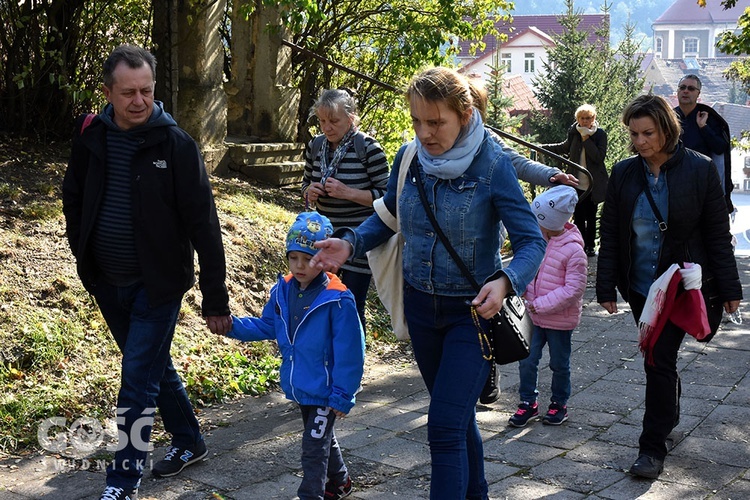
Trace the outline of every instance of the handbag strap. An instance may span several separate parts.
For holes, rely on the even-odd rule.
[[[415,163],[411,163],[410,170],[415,179],[422,204],[433,227],[444,246],[461,271],[471,284],[474,289],[479,292],[481,287],[457,253],[444,233],[438,223],[434,214],[430,208],[420,174],[418,168]]]
[[[658,227],[661,232],[666,232],[668,228],[667,224],[664,220],[656,204],[652,194],[651,195],[650,186],[647,186],[644,192],[651,207],[658,221]]]

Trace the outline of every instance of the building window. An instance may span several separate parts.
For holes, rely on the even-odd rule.
[[[661,37],[656,37],[655,40],[655,45],[654,49],[655,55],[658,59],[662,57],[663,47],[663,38]]]
[[[535,66],[534,53],[525,53],[524,68],[525,73],[534,73],[535,71]]]
[[[694,57],[698,55],[699,43],[698,38],[685,38],[683,42],[683,58],[686,57],[692,56]]]
[[[501,65],[504,69],[505,74],[506,73],[511,73],[512,71],[511,60],[511,54],[509,53],[501,53]]]

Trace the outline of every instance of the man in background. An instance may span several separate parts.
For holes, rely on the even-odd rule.
[[[731,175],[731,137],[728,124],[719,113],[709,106],[698,102],[698,98],[701,92],[702,84],[698,76],[693,74],[689,74],[682,77],[678,84],[678,106],[674,108],[682,124],[682,140],[685,146],[701,153],[711,158],[717,167],[725,197],[728,213],[732,213],[734,209],[731,199],[731,193],[733,186]]]

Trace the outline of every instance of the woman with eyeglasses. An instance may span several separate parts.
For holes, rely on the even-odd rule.
[[[617,313],[617,290],[630,306],[639,329],[639,345],[643,353],[646,378],[645,410],[639,444],[639,455],[629,471],[636,476],[657,479],[663,469],[669,433],[679,424],[681,383],[677,368],[678,352],[686,331],[707,342],[718,328],[723,310],[730,314],[739,308],[742,290],[732,246],[728,219],[719,177],[713,164],[707,157],[684,147],[680,140],[680,123],[669,103],[661,96],[641,95],[630,103],[623,112],[622,121],[629,131],[632,152],[637,154],[616,164],[610,177],[600,226],[601,244],[598,261],[596,289],[597,300],[610,314]],[[701,300],[705,303],[707,311],[701,314]],[[694,292],[699,286],[703,296]]]
[[[607,186],[608,176],[604,161],[607,153],[607,134],[599,125],[596,119],[597,114],[595,106],[588,104],[583,104],[576,109],[575,116],[576,121],[568,129],[566,140],[560,143],[541,145],[546,149],[561,155],[567,155],[569,159],[589,171],[592,177],[593,186],[589,196],[580,198],[583,193],[589,186],[589,178],[579,171],[573,173],[578,177],[579,201],[574,214],[574,222],[584,238],[584,248],[588,256],[595,256],[598,205],[604,200]]]

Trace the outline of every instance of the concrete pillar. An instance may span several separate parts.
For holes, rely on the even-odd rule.
[[[255,11],[247,21],[239,13],[242,0],[234,0],[232,26],[232,75],[225,88],[228,96],[228,134],[256,142],[295,142],[297,134],[297,120],[296,115],[299,102],[299,91],[291,85],[291,50],[282,44],[282,38],[286,33],[280,25],[278,10],[267,5]]]
[[[178,24],[177,42],[179,86],[177,90],[177,104],[173,114],[179,125],[189,133],[199,144],[208,170],[213,171],[220,167],[226,152],[224,141],[227,131],[227,100],[223,85],[223,67],[224,51],[218,28],[225,10],[226,0],[193,0],[189,2],[178,2],[177,8]]]
[[[252,126],[254,132],[265,141],[295,142],[297,133],[297,111],[299,104],[299,91],[291,86],[291,49],[281,44],[286,32],[281,28],[277,9],[267,7],[256,11],[253,21],[252,28],[254,51],[253,80],[254,80]],[[266,26],[279,26],[279,30],[268,30]]]

